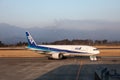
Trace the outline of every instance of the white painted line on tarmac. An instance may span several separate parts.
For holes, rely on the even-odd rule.
[[[80,65],[77,73],[76,80],[79,80],[79,77],[81,69],[83,64],[82,65],[82,61],[80,61]]]

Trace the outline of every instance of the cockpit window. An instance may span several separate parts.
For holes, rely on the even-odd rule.
[[[92,50],[95,50],[93,51],[99,50],[97,48]]]

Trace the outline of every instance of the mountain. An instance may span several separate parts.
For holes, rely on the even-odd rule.
[[[27,42],[25,34],[25,31],[29,31],[30,32],[37,43],[40,42],[50,42],[58,40],[69,39],[87,39],[98,40],[96,39],[100,40],[98,39],[103,40],[103,39],[112,40],[116,40],[120,41],[120,36],[119,38],[120,32],[119,30],[112,30],[108,28],[109,29],[105,28],[107,29],[91,30],[74,30],[74,28],[72,29],[59,29],[52,27],[47,28],[49,27],[40,28],[36,27],[37,28],[33,27],[35,28],[21,28],[17,26],[12,25],[4,23],[0,23],[0,41],[4,42],[2,43],[11,44],[16,43],[20,41],[22,41],[23,43],[23,41]]]
[[[0,26],[0,41],[1,41],[7,44],[9,43],[10,44],[15,43],[19,41],[26,41],[24,40],[25,38],[25,33],[24,35],[25,29],[17,27],[18,26],[10,25],[5,23],[1,23]]]

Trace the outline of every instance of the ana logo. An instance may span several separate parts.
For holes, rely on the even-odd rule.
[[[82,48],[80,47],[76,47],[75,50],[80,50]]]
[[[34,41],[32,37],[30,36],[28,36],[28,38],[31,44],[35,42]]]

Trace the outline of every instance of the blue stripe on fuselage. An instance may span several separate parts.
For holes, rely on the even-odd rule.
[[[69,50],[66,50],[53,48],[41,46],[28,46],[28,48],[33,48],[37,50],[46,51],[51,52],[52,51],[57,52],[61,52],[74,53],[87,53],[85,52],[81,52]]]

